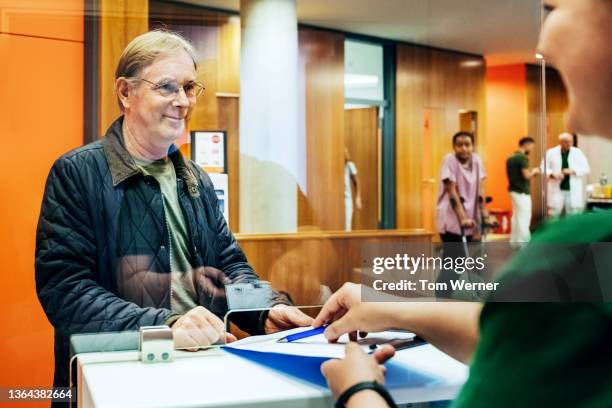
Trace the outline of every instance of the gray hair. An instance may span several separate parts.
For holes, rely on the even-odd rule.
[[[115,79],[122,77],[129,78],[134,78],[138,76],[144,68],[148,67],[159,57],[166,56],[180,50],[187,52],[193,61],[194,66],[197,70],[197,54],[192,44],[186,39],[178,33],[166,30],[162,30],[156,29],[140,35],[133,39],[125,48],[119,60],[115,73]],[[123,111],[123,105],[118,97],[119,108]]]

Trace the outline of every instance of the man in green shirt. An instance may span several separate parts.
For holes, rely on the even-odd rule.
[[[530,227],[532,207],[530,192],[529,180],[539,173],[539,168],[535,167],[529,170],[529,161],[528,157],[534,146],[534,139],[528,136],[519,139],[519,150],[507,159],[506,166],[507,175],[509,182],[509,191],[512,202],[512,214],[510,243],[523,243],[530,241]]]
[[[606,248],[612,240],[612,212],[580,215],[552,223],[536,234],[530,244],[509,263],[500,277],[500,283],[523,296],[540,281],[555,288],[566,302],[536,303],[489,302],[483,306],[477,303],[361,303],[359,285],[347,284],[330,298],[312,325],[318,327],[327,322],[326,337],[333,342],[342,334],[360,330],[373,332],[393,328],[403,328],[415,332],[443,351],[471,365],[469,379],[453,404],[457,407],[612,407],[612,377],[609,373],[612,362],[612,304],[593,300],[611,301],[612,295],[609,275],[611,252]],[[612,139],[612,116],[608,113],[612,98],[612,52],[608,44],[612,35],[612,0],[545,0],[545,9],[550,12],[543,25],[538,51],[559,70],[568,89],[569,98],[568,127],[583,134],[598,134]],[[388,407],[378,388],[369,386],[368,381],[384,382],[384,368],[379,365],[394,354],[392,349],[384,348],[369,356],[351,345],[344,359],[326,361],[321,368],[335,397],[347,397],[345,392],[357,384],[362,384],[361,390],[348,397],[346,407]],[[537,266],[544,259],[549,260],[548,276],[542,276]],[[602,272],[595,276],[576,266],[586,261],[592,262],[591,271]],[[573,251],[555,251],[568,242],[580,244]],[[590,287],[592,278],[598,278],[599,291],[583,291]],[[600,248],[587,255],[590,246]]]

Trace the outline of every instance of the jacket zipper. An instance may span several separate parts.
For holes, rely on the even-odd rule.
[[[172,310],[173,290],[173,277],[172,272],[173,274],[172,267],[172,244],[170,234],[169,226],[165,209],[164,210],[164,217],[166,226],[167,236],[167,243],[168,255],[170,274],[170,310]],[[163,196],[162,199],[163,201]]]

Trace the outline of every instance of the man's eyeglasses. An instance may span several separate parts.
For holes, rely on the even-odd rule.
[[[176,98],[182,88],[187,98],[192,99],[196,99],[205,89],[203,85],[197,82],[193,81],[188,82],[181,86],[178,82],[174,81],[163,81],[156,83],[150,81],[143,78],[134,78],[140,80],[149,84],[153,86],[152,89],[156,91],[161,95],[168,98]]]

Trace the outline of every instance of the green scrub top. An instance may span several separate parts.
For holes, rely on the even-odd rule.
[[[581,303],[498,303],[490,302],[485,304],[480,319],[480,340],[471,363],[469,378],[452,407],[612,407],[612,303],[599,302]],[[550,224],[532,237],[532,242],[553,243],[579,243],[612,242],[612,211],[575,216]],[[536,245],[518,253],[510,262],[500,276],[500,282],[528,278],[533,273],[540,255],[548,259],[559,259],[559,264],[551,267],[571,272],[571,286],[587,285],[588,275],[568,264],[563,256],[553,256],[554,246]],[[612,251],[603,251],[597,258],[599,265],[597,278],[602,292],[609,300],[612,278]]]

